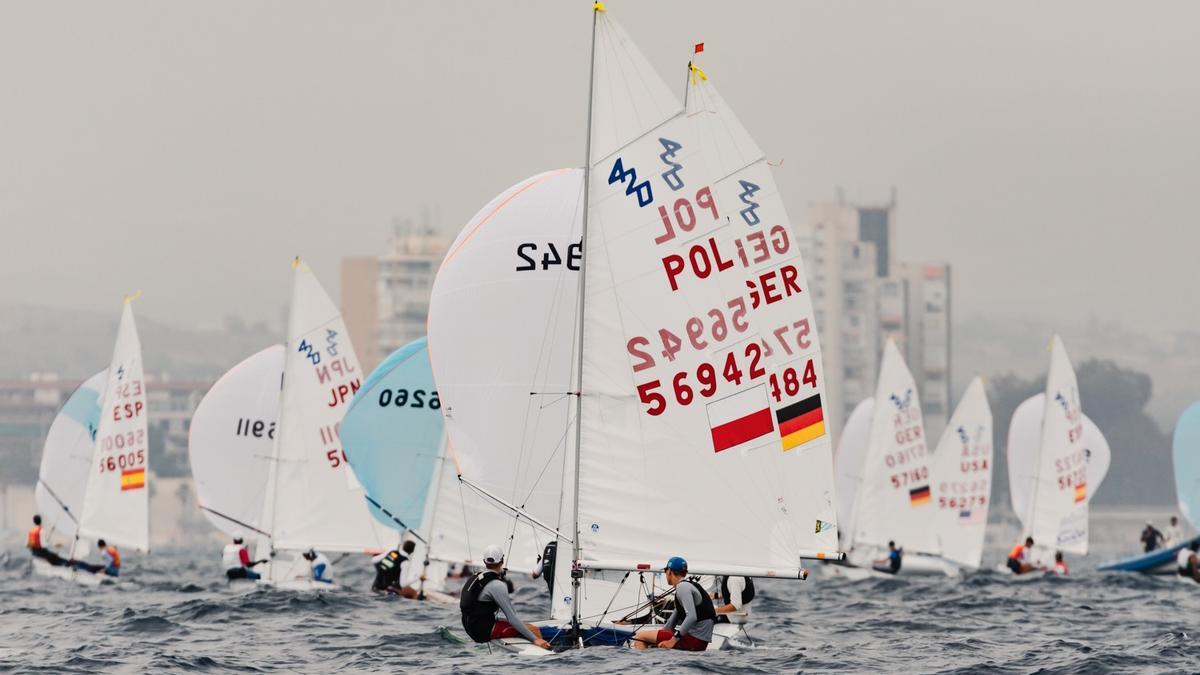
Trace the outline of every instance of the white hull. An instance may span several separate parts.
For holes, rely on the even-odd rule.
[[[335,590],[339,588],[337,584],[333,583],[318,582],[311,579],[299,579],[273,580],[261,579],[256,582],[259,585],[279,590],[298,591],[309,591],[322,592]]]
[[[108,585],[114,585],[119,582],[117,577],[110,577],[101,572],[97,573],[92,573],[76,569],[72,567],[51,565],[44,560],[35,557],[32,562],[32,566],[35,576],[60,579],[73,582],[82,586],[97,587],[103,584]]]
[[[961,570],[957,565],[939,556],[915,553],[903,555],[901,569],[895,574],[872,568],[873,555],[856,554],[853,550],[844,564],[827,564],[819,568],[830,576],[858,580],[872,578],[881,578],[930,575],[941,575],[949,577],[961,577]]]

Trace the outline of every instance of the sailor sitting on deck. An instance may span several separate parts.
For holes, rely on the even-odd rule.
[[[504,552],[498,545],[489,545],[484,552],[485,570],[471,577],[461,589],[460,606],[462,625],[471,639],[478,643],[485,643],[493,639],[522,637],[545,649],[550,649],[549,643],[540,637],[540,632],[535,625],[522,623],[511,601],[509,587],[503,575]],[[496,611],[503,611],[506,620],[496,620]]]
[[[415,548],[415,541],[405,541],[401,549],[394,549],[380,554],[372,558],[376,573],[372,586],[372,591],[385,593],[411,599],[417,599],[419,595],[418,591],[409,586],[403,586],[404,573],[410,568],[406,565]]]
[[[41,535],[42,529],[41,524],[42,520],[40,515],[34,515],[33,518],[34,527],[29,530],[27,538],[27,546],[34,557],[40,558],[55,566],[66,566],[68,562],[49,549],[43,547],[41,539]]]
[[[1069,574],[1067,565],[1065,562],[1063,554],[1060,550],[1055,553],[1055,562],[1053,572],[1058,575],[1065,575]]]
[[[77,569],[93,573],[97,573],[103,571],[107,576],[115,577],[119,576],[121,564],[121,557],[116,547],[107,544],[104,539],[98,539],[97,546],[101,553],[103,562],[99,565],[95,565],[82,561],[72,561],[73,566]]]
[[[331,565],[329,560],[324,554],[317,552],[313,548],[303,553],[302,557],[310,563],[311,580],[323,583],[333,583],[333,579]]]
[[[1176,559],[1177,567],[1177,571],[1179,575],[1200,581],[1200,560],[1197,553],[1200,548],[1200,541],[1193,541],[1190,546],[1182,548],[1179,552]]]
[[[256,580],[262,577],[252,570],[254,566],[267,562],[267,560],[251,560],[248,550],[244,543],[244,538],[241,532],[234,532],[232,543],[225,546],[222,555],[222,562],[227,580],[243,579]]]
[[[712,599],[699,583],[687,578],[687,561],[677,556],[670,559],[664,569],[668,584],[675,588],[675,608],[662,629],[645,629],[636,633],[633,638],[632,647],[642,649],[654,646],[661,648],[691,651],[705,651],[712,638],[716,614]]]
[[[748,617],[749,611],[749,605],[755,596],[755,590],[753,582],[749,577],[733,576],[718,576],[719,588],[718,592],[713,594],[713,599],[720,599],[724,602],[716,609],[716,623],[744,623]]]
[[[1153,526],[1152,521],[1147,520],[1146,525],[1141,534],[1140,539],[1144,546],[1144,552],[1147,553],[1158,549],[1163,538],[1163,533]]]
[[[884,558],[873,561],[872,566],[877,571],[891,574],[895,574],[899,572],[902,565],[903,549],[897,548],[894,541],[888,541],[888,553]]]
[[[1023,574],[1034,570],[1035,568],[1031,561],[1031,550],[1034,545],[1034,541],[1032,537],[1026,537],[1023,545],[1020,543],[1016,544],[1010,552],[1006,563],[1009,569],[1015,574]]]

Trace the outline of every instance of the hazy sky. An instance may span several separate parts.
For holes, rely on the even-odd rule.
[[[548,168],[582,164],[591,0],[455,2],[48,2],[0,2],[0,301],[117,311],[122,293],[143,288],[142,313],[180,324],[212,326],[229,313],[277,319],[290,287],[290,258],[302,254],[336,295],[340,257],[381,252],[393,220],[436,211],[438,225],[450,236],[489,198],[521,178]],[[962,315],[1026,315],[1076,322],[1093,315],[1158,330],[1197,327],[1194,300],[1200,290],[1200,2],[746,2],[610,0],[607,5],[669,82],[680,83],[693,42],[706,42],[702,64],[769,156],[784,162],[776,174],[795,222],[803,223],[806,205],[844,186],[852,199],[883,200],[893,184],[899,189],[900,258],[948,260],[955,267],[955,311]]]

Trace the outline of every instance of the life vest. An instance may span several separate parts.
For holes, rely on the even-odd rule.
[[[1025,553],[1025,548],[1024,544],[1018,543],[1011,550],[1008,556],[1008,560],[1015,560],[1020,561]]]
[[[229,544],[224,547],[222,554],[222,564],[226,570],[239,568],[243,567],[240,554],[243,546],[236,544]]]
[[[553,586],[557,546],[557,540],[553,540],[546,545],[543,551],[542,558],[543,570],[542,574],[549,589],[553,592]]]
[[[27,547],[33,549],[42,548],[40,536],[41,536],[41,525],[36,525],[29,530],[27,538]]]
[[[112,545],[108,545],[106,548],[112,559],[110,567],[118,569],[121,567],[121,558],[119,552],[116,547]]]
[[[741,604],[744,606],[750,603],[755,598],[755,589],[751,577],[744,577],[746,583],[741,593]],[[721,576],[720,594],[726,604],[730,604],[730,592],[728,586],[729,576]]]
[[[697,582],[691,579],[684,579],[680,583],[687,583],[691,585],[698,591],[701,598],[701,602],[697,608],[697,621],[711,620],[715,620],[716,616],[715,607],[707,591]],[[675,605],[676,611],[680,613],[679,620],[676,625],[682,624],[686,618],[687,614],[681,603],[677,599]],[[678,596],[678,589],[675,594]]]
[[[1064,575],[1068,574],[1068,568],[1065,561],[1057,561],[1055,564],[1055,572],[1058,574]]]
[[[377,570],[381,572],[389,572],[400,567],[400,566],[409,559],[397,550],[393,550],[388,552],[385,556],[376,563]]]
[[[480,596],[487,584],[494,580],[501,579],[500,574],[492,570],[487,570],[472,577],[462,588],[460,600],[460,609],[462,617],[462,625],[469,636],[477,643],[485,643],[490,641],[499,605],[493,601],[480,601]]]

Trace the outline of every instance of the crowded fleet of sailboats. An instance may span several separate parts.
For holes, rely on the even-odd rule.
[[[687,83],[681,101],[603,5],[594,5],[584,167],[551,170],[518,182],[482,207],[456,238],[433,282],[427,335],[393,352],[369,375],[362,372],[340,312],[307,266],[296,259],[286,340],[247,357],[217,381],[196,409],[190,425],[189,453],[199,509],[228,540],[224,561],[229,580],[286,590],[336,589],[329,553],[370,555],[377,571],[374,591],[461,605],[469,637],[532,655],[550,647],[685,644],[677,620],[716,624],[699,641],[716,648],[750,645],[745,625],[755,577],[805,581],[811,572],[850,578],[930,573],[957,576],[980,569],[992,496],[994,422],[982,379],[972,379],[935,446],[929,443],[915,380],[894,340],[885,343],[874,397],[858,403],[833,447],[820,339],[804,261],[766,157],[698,62],[701,44],[679,74]],[[149,553],[149,457],[145,383],[131,300],[126,299],[110,366],[87,380],[69,397],[47,434],[36,493],[40,515],[34,571],[91,585],[120,580],[120,550]],[[1022,534],[1001,573],[1066,572],[1063,556],[1088,554],[1089,504],[1105,479],[1112,451],[1084,408],[1063,340],[1052,337],[1045,391],[1022,402],[1013,415],[1006,442],[1009,492]],[[496,583],[522,572],[546,579],[547,614],[480,637],[473,633],[475,612],[507,610]],[[1186,411],[1174,435],[1179,507],[1190,523],[1200,514],[1200,406]],[[1101,569],[1170,572],[1189,541]],[[455,573],[469,579],[459,598],[448,581]],[[710,592],[736,611],[714,609]],[[104,562],[87,563],[93,543]]]

